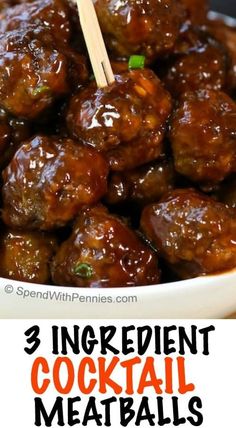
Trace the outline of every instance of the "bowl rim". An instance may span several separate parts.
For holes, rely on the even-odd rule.
[[[199,290],[199,287],[207,286],[216,283],[216,281],[226,282],[230,279],[235,278],[235,284],[236,282],[236,268],[233,269],[222,273],[201,276],[193,278],[166,283],[155,284],[151,285],[133,286],[108,287],[104,288],[100,287],[79,287],[42,284],[21,281],[0,277],[0,289],[5,285],[7,281],[19,287],[22,286],[26,287],[29,286],[32,290],[42,292],[42,288],[45,291],[54,290],[61,291],[65,293],[80,293],[84,295],[89,294],[89,295],[93,294],[116,295],[128,295],[132,294],[139,295],[152,295],[155,289],[155,294],[168,294],[174,291],[192,291],[195,289]]]

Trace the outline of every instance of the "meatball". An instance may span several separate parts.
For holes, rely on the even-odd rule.
[[[235,211],[218,202],[192,189],[183,189],[170,192],[168,196],[164,198],[157,204],[150,205],[145,208],[142,215],[141,226],[145,234],[152,242],[158,251],[158,254],[166,260],[171,268],[183,279],[219,272],[236,267],[236,222]]]
[[[37,283],[42,284],[49,284],[51,280],[50,269],[50,262],[57,248],[57,240],[52,236],[37,232],[27,232],[7,230],[0,234],[0,276],[2,277],[20,281]]]
[[[207,0],[182,0],[182,1],[186,8],[188,13],[188,16],[192,24],[196,25],[203,24],[206,22],[209,8],[209,1]]]
[[[225,47],[220,43],[202,31],[190,29],[181,35],[175,48],[176,54],[167,65],[165,72],[164,81],[167,88],[173,96],[177,97],[187,91],[192,91],[200,89],[207,89],[222,90],[226,85],[228,72],[229,60]]]
[[[179,34],[182,25],[185,21],[186,13],[184,6],[179,1],[173,0],[151,0],[147,1],[125,0],[121,2],[118,0],[93,0],[96,8],[102,31],[105,37],[106,44],[114,56],[119,57],[127,57],[136,53],[145,55],[147,59],[152,61],[161,54],[168,52],[172,49]]]
[[[163,151],[162,143],[166,128],[166,123],[172,109],[172,103],[170,95],[163,87],[160,81],[151,70],[136,70],[116,76],[115,83],[103,89],[97,89],[93,83],[72,98],[67,117],[68,127],[73,137],[78,138],[86,144],[92,146],[101,151],[105,152],[110,165],[111,170],[120,171],[133,168],[159,158]]]
[[[69,43],[71,32],[69,14],[69,9],[64,0],[34,0],[32,3],[28,2],[24,4],[20,4],[12,8],[6,9],[4,13],[1,14],[0,29],[1,34],[14,31],[32,30],[34,32],[34,36],[44,42],[57,40],[61,45],[65,45]]]
[[[173,151],[175,167],[178,172],[193,181],[202,184],[215,184],[220,182],[228,175],[236,169],[235,159],[236,155],[236,104],[229,96],[222,92],[203,90],[187,93],[183,96],[175,112],[171,121],[170,132],[170,139]]]
[[[106,202],[109,204],[118,204],[127,200],[130,200],[142,206],[152,202],[156,202],[166,193],[174,188],[175,176],[174,170],[172,162],[166,161],[161,162],[157,162],[146,165],[133,170],[122,173],[113,173],[110,180],[108,188],[108,193],[106,197]]]
[[[56,99],[70,93],[72,88],[77,88],[78,84],[87,80],[88,74],[84,57],[73,50],[69,45],[70,35],[70,26],[68,6],[60,0],[38,0],[32,3],[23,4],[6,10],[1,16],[0,31],[0,105],[10,113],[15,116],[28,119],[35,119],[44,111],[51,107]]]
[[[90,287],[118,287],[144,285],[159,284],[160,275],[157,258],[148,247],[140,241],[133,231],[128,228],[119,218],[109,214],[104,207],[99,206],[92,208],[88,208],[81,212],[75,225],[72,235],[59,249],[52,263],[52,277],[55,284],[67,286]]]
[[[20,227],[30,229],[38,228],[42,230],[47,230],[63,226],[75,217],[83,206],[97,203],[107,190],[108,165],[101,155],[91,148],[83,147],[75,144],[72,140],[37,136],[20,147],[9,165],[3,172],[4,185],[2,190],[4,203],[3,214],[3,220],[8,226]]]
[[[30,35],[24,33],[23,39],[19,33],[15,34],[0,37],[0,103],[3,108],[13,115],[30,119],[36,118],[42,111],[51,106],[55,98],[66,94],[69,90],[68,82],[66,78],[67,70],[65,59],[63,55],[57,51],[53,51],[42,46],[40,42],[36,40],[32,41]]]
[[[207,30],[218,40],[227,48],[229,56],[231,61],[230,66],[228,78],[229,82],[229,86],[234,89],[236,89],[236,27],[227,26],[224,21],[208,21],[207,26]]]

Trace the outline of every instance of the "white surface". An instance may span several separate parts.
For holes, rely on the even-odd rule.
[[[222,318],[236,311],[236,271],[221,275],[198,278],[175,283],[133,288],[101,289],[81,289],[68,287],[46,286],[31,284],[25,284],[0,278],[0,318],[22,318],[39,319],[43,318],[78,319],[91,318],[110,319],[114,318],[131,319],[135,318],[139,319],[146,318],[159,319],[164,318],[174,319],[195,318]],[[96,299],[112,298],[113,303],[83,303],[79,300],[91,299],[92,295]],[[131,303],[115,303],[118,296],[122,299],[127,299],[129,295],[137,298],[137,302]],[[43,297],[29,296],[30,292],[45,293]],[[13,286],[13,293],[7,294],[5,290],[6,285]],[[70,301],[75,292],[81,297],[76,297],[74,302]],[[50,298],[49,293],[57,292],[57,301],[55,295]],[[23,291],[28,295],[24,299],[22,295]],[[63,298],[68,301],[59,300]]]

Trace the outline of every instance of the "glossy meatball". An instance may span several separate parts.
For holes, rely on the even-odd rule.
[[[190,29],[181,35],[175,48],[176,55],[172,57],[170,61],[163,79],[168,90],[176,97],[187,91],[192,91],[200,89],[209,89],[220,90],[226,87],[226,81],[228,73],[228,58],[227,53],[223,45],[202,31]]]
[[[80,287],[120,287],[155,284],[159,282],[160,275],[157,258],[122,221],[116,217],[109,214],[105,208],[101,206],[99,207],[89,208],[80,213],[71,237],[67,241],[63,243],[55,257],[52,266],[52,277],[55,284],[62,285],[68,285]]]
[[[67,119],[68,127],[72,135],[86,144],[106,153],[111,169],[115,171],[120,171],[133,168],[159,158],[163,150],[162,143],[166,127],[166,123],[172,109],[172,104],[170,96],[154,73],[147,69],[143,69],[117,75],[115,83],[103,89],[97,89],[93,84],[73,97],[70,104]]]
[[[160,203],[147,206],[143,211],[141,223],[142,229],[147,237],[152,241],[153,245],[157,248],[158,252],[178,274],[180,278],[188,278],[223,271],[236,267],[236,222],[235,211],[220,203],[216,202],[210,198],[191,189],[184,189],[170,192],[168,196],[162,199]]]
[[[136,53],[145,55],[148,60],[153,60],[159,55],[168,52],[172,49],[180,31],[182,25],[185,21],[186,16],[186,12],[181,2],[174,0],[151,0],[147,1],[125,0],[121,2],[120,0],[93,0],[95,5],[102,30],[106,43],[113,55],[120,57],[127,57]]]
[[[230,64],[228,79],[229,86],[234,89],[236,89],[236,26],[234,27],[229,26],[222,21],[217,21],[211,20],[213,21],[208,21],[207,26],[207,31],[208,31],[225,46],[228,51],[230,58]]]
[[[107,164],[101,155],[91,148],[82,147],[75,144],[72,140],[38,136],[22,145],[7,168],[3,171],[3,178],[4,182],[3,191],[4,206],[3,213],[3,220],[8,225],[30,229],[37,228],[45,230],[63,226],[75,217],[83,206],[97,203],[106,192],[108,169]]]
[[[137,203],[139,205],[146,205],[147,203],[156,202],[166,193],[174,188],[175,176],[174,170],[172,162],[166,161],[156,162],[123,173],[115,173],[111,176],[108,188],[108,193],[106,197],[106,202],[109,204],[118,204],[127,200]]]
[[[32,37],[40,41],[49,48],[53,48],[62,51],[66,54],[70,47],[75,46],[77,50],[81,43],[84,50],[84,45],[79,19],[77,6],[74,1],[62,0],[19,0],[15,3],[19,5],[6,10],[1,16],[0,27],[0,32],[1,34],[17,31],[23,32],[26,31],[30,31],[33,35]]]
[[[52,236],[37,232],[24,232],[20,231],[6,230],[0,234],[0,276],[2,277],[20,281],[37,283],[42,284],[49,284],[51,280],[50,269],[50,262],[57,248],[57,240]]]
[[[12,8],[7,9],[1,16],[0,27],[0,33],[2,34],[7,32],[16,31],[31,30],[34,32],[34,36],[44,42],[47,42],[47,38],[54,41],[56,40],[62,45],[68,44],[71,36],[71,30],[69,16],[69,10],[65,0],[35,0],[24,4],[20,4]]]
[[[0,105],[10,113],[15,116],[31,119],[37,118],[41,113],[53,105],[54,101],[70,92],[72,88],[77,88],[79,83],[86,81],[88,76],[84,57],[73,51],[69,45],[70,35],[70,24],[68,6],[61,0],[37,0],[32,3],[23,4],[6,10],[2,15],[0,23]]]
[[[235,159],[236,153],[236,104],[229,96],[222,92],[201,90],[199,91],[185,94],[182,98],[174,114],[171,122],[170,137],[174,157],[175,167],[178,172],[193,181],[202,184],[213,183],[218,183],[236,169]]]
[[[36,40],[32,41],[30,35],[24,33],[22,37],[19,33],[13,34],[0,37],[0,103],[3,108],[13,115],[31,119],[36,118],[42,111],[51,106],[55,98],[64,95],[70,90],[66,78],[67,69],[64,56],[57,51],[53,51],[42,46],[40,42]]]

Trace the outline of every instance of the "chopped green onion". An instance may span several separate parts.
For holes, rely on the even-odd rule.
[[[129,67],[129,69],[141,69],[145,67],[145,60],[146,60],[145,56],[141,55],[134,55],[130,57],[128,65]]]
[[[80,263],[76,265],[74,269],[74,273],[78,276],[82,278],[89,279],[91,278],[93,274],[93,270],[91,265],[86,263]]]
[[[32,91],[32,95],[35,96],[40,95],[44,93],[47,93],[51,91],[50,87],[46,86],[41,86],[39,87],[38,87]]]

